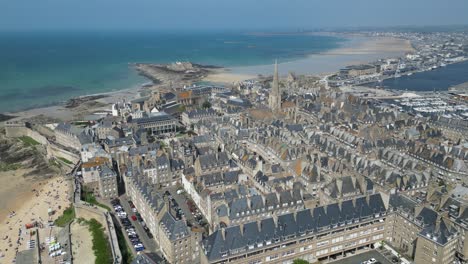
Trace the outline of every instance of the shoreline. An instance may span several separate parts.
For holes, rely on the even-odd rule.
[[[8,116],[14,116],[7,121],[15,121],[32,118],[36,116],[44,116],[52,119],[56,119],[64,121],[71,121],[75,116],[84,115],[84,116],[89,115],[100,110],[110,110],[110,104],[114,103],[123,99],[127,100],[131,100],[137,97],[143,88],[144,82],[143,84],[139,84],[132,87],[116,91],[106,92],[80,96],[71,98],[64,102],[58,104],[37,108],[33,108],[25,110],[21,110],[16,112],[4,112],[3,115]],[[67,108],[66,105],[68,101],[94,96],[105,96],[96,100],[91,100],[90,102],[96,101],[105,105],[84,109],[79,109],[80,107]]]
[[[280,75],[285,75],[289,72],[295,72],[296,74],[315,75],[320,75],[338,71],[343,67],[354,64],[361,64],[391,57],[399,57],[415,50],[409,41],[400,38],[384,37],[352,36],[346,34],[342,35],[337,35],[348,39],[341,47],[314,54],[310,54],[303,58],[297,60],[280,63],[278,63]],[[236,74],[254,74],[272,75],[273,64],[266,65],[246,66],[227,68]]]
[[[403,39],[384,37],[368,37],[352,35],[340,33],[334,33],[334,36],[338,36],[347,39],[340,47],[314,54],[309,54],[302,58],[286,62],[279,63],[280,74],[284,75],[291,71],[297,74],[316,75],[321,75],[337,71],[341,68],[347,65],[361,63],[366,63],[378,59],[401,55],[414,50],[408,41]],[[110,110],[109,105],[123,99],[130,100],[136,98],[147,82],[136,84],[132,87],[116,91],[104,92],[73,97],[64,102],[47,106],[11,112],[3,112],[2,115],[15,116],[9,121],[13,121],[41,116],[64,121],[69,121],[78,116],[88,115],[100,110]],[[273,64],[262,65],[231,67],[223,67],[213,70],[213,72],[201,80],[204,82],[208,82],[228,85],[240,82],[244,80],[258,78],[259,75],[272,75]],[[105,105],[97,107],[93,107],[82,110],[77,115],[76,108],[66,108],[66,103],[71,100],[89,97],[94,96],[106,96],[95,101]],[[148,82],[152,81],[145,77]],[[316,33],[305,33],[308,34],[318,34]]]

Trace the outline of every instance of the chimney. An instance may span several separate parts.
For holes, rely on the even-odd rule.
[[[379,193],[381,197],[384,204],[386,210],[390,209],[389,208],[389,204],[390,196],[388,193],[384,192],[381,192]]]
[[[225,232],[225,228],[223,228],[225,227],[221,228],[221,230],[220,230],[223,241],[226,240],[225,234],[226,236]]]
[[[441,220],[441,216],[437,216],[436,220],[435,225],[434,231],[437,232],[439,232],[440,228]]]

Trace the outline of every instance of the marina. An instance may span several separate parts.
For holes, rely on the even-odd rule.
[[[451,87],[459,85],[468,81],[468,61],[452,64],[443,67],[439,67],[435,69],[400,76],[402,77],[386,79],[381,82],[374,82],[366,84],[365,86],[376,88],[381,88],[393,90],[425,91],[446,91]]]

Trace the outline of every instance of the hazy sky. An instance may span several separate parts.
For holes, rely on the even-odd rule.
[[[434,25],[468,24],[468,0],[78,0],[0,0],[0,30],[66,29],[256,29],[293,29],[302,28],[307,29],[328,27],[359,26]]]

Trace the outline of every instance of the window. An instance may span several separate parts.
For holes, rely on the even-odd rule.
[[[378,235],[374,236],[373,235],[373,240],[375,240],[383,238],[383,234]]]
[[[319,242],[317,243],[317,247],[321,247],[329,244],[329,241],[327,240],[325,241]]]
[[[337,246],[335,246],[331,248],[331,252],[337,251],[342,249],[344,247],[341,245]]]
[[[339,237],[332,239],[332,243],[336,243],[342,241],[343,241],[343,236]]]
[[[367,242],[368,241],[370,240],[367,238],[363,238],[365,239],[361,239],[359,240],[359,244],[362,244]]]
[[[319,255],[327,254],[328,253],[328,249],[323,249],[325,250],[321,250],[316,253],[316,256],[321,256]]]

